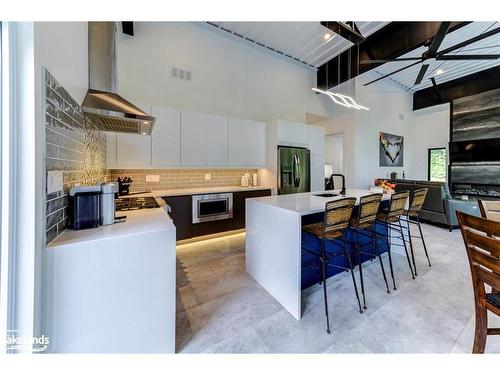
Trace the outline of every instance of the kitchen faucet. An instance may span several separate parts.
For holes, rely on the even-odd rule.
[[[341,195],[344,196],[346,195],[345,178],[346,177],[342,174],[332,174],[330,177],[331,186],[333,187],[333,177],[336,176],[341,177],[342,179],[342,188],[340,192]]]

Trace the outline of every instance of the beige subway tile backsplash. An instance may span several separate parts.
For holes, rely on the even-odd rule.
[[[134,181],[131,187],[131,191],[141,191],[164,190],[193,188],[206,187],[216,187],[239,186],[241,183],[241,178],[246,172],[250,175],[250,182],[253,174],[258,172],[256,169],[132,169],[128,170],[124,169],[115,169],[110,171],[111,179],[115,180],[119,177],[130,176]],[[160,182],[146,182],[146,175],[159,175]],[[211,180],[205,180],[205,174],[211,173]]]

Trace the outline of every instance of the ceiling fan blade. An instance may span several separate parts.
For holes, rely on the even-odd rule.
[[[500,58],[500,54],[492,54],[474,55],[470,54],[472,55],[441,55],[436,57],[436,60],[495,60]]]
[[[388,74],[378,78],[372,81],[365,84],[363,85],[366,86],[388,77],[392,75],[402,71],[406,69],[421,63],[422,62],[418,61],[416,62],[399,69]]]
[[[432,41],[427,53],[432,56],[436,54],[446,35],[451,24],[451,22],[441,22],[441,23],[437,32]]]
[[[382,59],[364,60],[360,60],[360,64],[380,64],[388,62],[408,61],[420,61],[423,59],[420,57],[407,57],[407,58],[387,59]]]
[[[416,85],[420,84],[429,66],[428,64],[423,64],[418,74],[414,84]]]
[[[443,50],[438,53],[438,56],[440,56],[457,49],[468,45],[484,39],[496,34],[500,33],[500,27],[495,28],[489,31],[472,38],[469,39],[450,47]]]

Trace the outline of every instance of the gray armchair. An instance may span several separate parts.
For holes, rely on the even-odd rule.
[[[480,217],[480,212],[479,205],[477,201],[466,201],[455,199],[444,199],[444,208],[450,233],[454,227],[458,226],[458,223],[456,215],[456,211],[461,211],[468,214]]]

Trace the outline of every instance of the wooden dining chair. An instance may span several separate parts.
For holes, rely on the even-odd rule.
[[[462,212],[457,212],[457,217],[465,245],[469,261],[471,272],[475,303],[475,334],[473,348],[473,353],[484,353],[486,343],[487,335],[500,335],[500,328],[488,328],[488,310],[500,316],[500,272],[500,222],[490,220],[469,215]],[[486,292],[486,285],[492,288],[491,292]]]
[[[498,201],[487,201],[481,200],[480,199],[479,204],[481,215],[482,217],[491,220],[500,222],[500,200]]]

